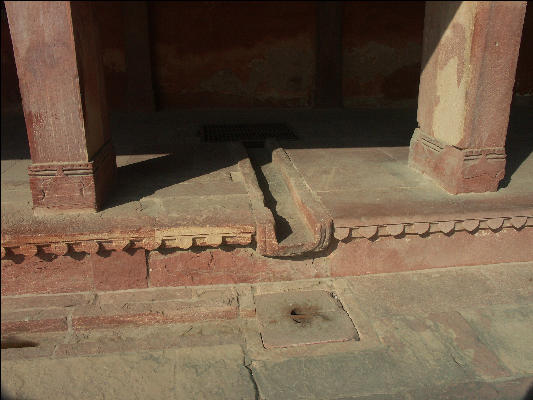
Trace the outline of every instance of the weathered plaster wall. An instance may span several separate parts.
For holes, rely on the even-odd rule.
[[[151,21],[154,76],[160,103],[170,107],[239,106],[270,106],[293,107],[311,106],[314,74],[315,14],[315,4],[310,2],[190,2],[177,3],[166,2],[149,3]]]
[[[127,100],[125,95],[127,92],[126,59],[124,37],[124,21],[121,2],[113,1],[99,1],[94,3],[95,10],[101,33],[101,41],[105,78],[108,105],[111,110],[122,109],[126,108]]]
[[[345,107],[403,105],[416,105],[420,68],[424,14],[424,2],[377,2],[344,2],[343,37],[343,92]]]
[[[159,107],[312,107],[315,81],[316,7],[313,2],[173,2],[149,2],[152,72],[156,99]],[[343,102],[346,107],[376,107],[402,105],[416,105],[419,79],[424,17],[424,2],[345,2],[343,22]],[[108,104],[112,110],[125,109],[127,88],[123,14],[120,2],[96,2],[97,16],[101,29]],[[2,112],[21,111],[18,83],[5,11],[2,9],[1,41],[2,81]],[[515,93],[521,95],[533,95],[533,11],[526,14],[515,88]]]

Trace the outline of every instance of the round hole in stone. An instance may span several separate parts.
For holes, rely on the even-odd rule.
[[[313,315],[310,313],[300,308],[293,308],[290,312],[291,317],[295,323],[304,323],[309,322]]]

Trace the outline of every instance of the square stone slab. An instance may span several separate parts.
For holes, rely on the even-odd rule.
[[[351,340],[359,340],[359,335],[350,318],[339,302],[329,292],[322,290],[314,290],[312,291],[295,291],[280,293],[259,295],[255,297],[256,313],[259,323],[263,344],[265,348],[285,347],[332,342],[339,342]]]

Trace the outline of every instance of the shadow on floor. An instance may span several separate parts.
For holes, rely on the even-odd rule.
[[[506,144],[506,151],[507,155],[506,166],[506,173],[498,188],[504,188],[508,186],[513,175],[533,151],[533,107],[513,107],[511,111]]]
[[[408,146],[413,131],[416,126],[416,108],[404,109],[370,109],[366,110],[346,109],[306,109],[190,110],[164,111],[145,115],[117,114],[112,116],[110,127],[117,155],[159,154],[163,156],[123,166],[118,169],[118,183],[105,208],[116,206],[132,200],[138,200],[166,187],[208,174],[235,164],[224,143],[202,143],[198,133],[202,125],[216,123],[220,124],[259,123],[288,123],[300,139],[295,141],[285,141],[281,144],[288,149],[321,148],[386,147]],[[533,110],[529,107],[515,107],[511,111],[507,147],[507,163],[506,174],[500,186],[507,187],[514,173],[533,150]],[[2,160],[30,158],[23,116],[2,120],[1,151]]]

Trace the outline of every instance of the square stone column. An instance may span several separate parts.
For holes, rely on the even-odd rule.
[[[97,28],[91,2],[31,2],[5,1],[17,68],[32,162],[29,171],[34,210],[40,212],[73,210],[77,211],[96,210],[101,206],[112,186],[116,175],[116,162],[108,127],[102,59]]]
[[[420,81],[417,120],[418,126],[411,141],[409,165],[435,179],[438,184],[451,193],[496,191],[505,171],[505,143],[522,29],[526,6],[526,2],[475,1],[471,2],[426,2],[423,48],[422,71]]]

